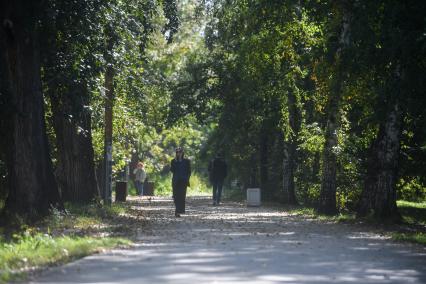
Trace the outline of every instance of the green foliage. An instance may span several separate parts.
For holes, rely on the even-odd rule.
[[[343,4],[324,1],[287,2],[249,1],[215,1],[210,7],[211,14],[205,30],[206,42],[210,54],[191,58],[182,73],[178,87],[173,93],[172,103],[176,104],[172,110],[172,115],[183,116],[193,112],[198,119],[204,120],[212,105],[219,116],[213,120],[219,124],[208,140],[209,148],[225,148],[226,157],[231,165],[231,178],[241,181],[244,187],[252,183],[260,184],[270,196],[280,196],[282,177],[283,144],[296,146],[294,177],[299,201],[306,204],[317,204],[321,183],[321,172],[324,167],[322,153],[324,147],[326,123],[337,123],[338,144],[332,150],[337,159],[336,188],[338,209],[343,211],[356,209],[363,188],[370,148],[389,108],[384,102],[392,101],[394,96],[400,96],[403,103],[407,130],[403,130],[402,151],[402,164],[404,178],[400,186],[407,199],[410,191],[422,196],[423,173],[421,163],[424,152],[424,131],[414,125],[424,125],[420,120],[424,115],[408,103],[412,99],[422,106],[426,101],[417,96],[424,90],[416,75],[404,77],[403,92],[411,92],[408,100],[401,94],[392,95],[393,90],[400,87],[394,79],[392,66],[404,65],[404,73],[425,68],[425,60],[417,56],[422,53],[420,30],[424,29],[416,9],[421,9],[425,4],[418,4],[418,8],[402,3],[381,1]],[[330,101],[337,100],[338,121],[327,122]],[[345,38],[341,38],[342,23],[347,20],[350,29]],[[405,43],[400,42],[403,38],[419,48],[415,51]],[[333,89],[337,83],[343,87],[336,93]],[[341,39],[346,41],[343,51]]]
[[[213,6],[213,18],[206,26],[206,43],[210,51],[209,57],[198,58],[198,62],[188,66],[187,71],[191,72],[193,66],[198,66],[197,73],[203,75],[190,77],[191,85],[183,90],[197,90],[188,93],[195,94],[198,101],[208,100],[218,107],[214,110],[220,113],[217,131],[212,135],[209,144],[214,148],[224,149],[227,159],[231,165],[231,178],[240,180],[244,185],[261,182],[264,188],[272,188],[268,192],[281,188],[282,143],[291,143],[296,145],[298,158],[305,159],[297,170],[299,187],[306,191],[308,181],[305,177],[309,167],[316,163],[315,155],[321,151],[323,140],[320,124],[313,120],[317,114],[308,112],[308,106],[313,107],[318,99],[311,90],[313,69],[313,56],[316,49],[323,45],[323,40],[321,26],[310,18],[306,7],[298,7],[292,3],[270,3],[264,2],[251,5],[243,1],[223,2]],[[208,103],[204,103],[201,107],[193,108],[195,99],[183,94],[185,99],[178,102],[182,104],[181,108],[199,113],[208,109]],[[270,179],[265,174],[266,168]],[[245,131],[235,131],[241,129]]]
[[[187,196],[196,196],[211,195],[211,189],[208,183],[205,178],[201,177],[199,173],[193,172],[190,179],[190,184],[187,190]],[[155,195],[162,196],[172,196],[172,186],[171,175],[156,175],[151,179],[154,183]]]
[[[155,193],[155,195],[162,196],[171,196],[172,194],[171,181],[171,177],[168,175],[160,175],[156,176],[152,179],[154,183]]]
[[[320,184],[316,183],[313,183],[309,185],[307,183],[308,188],[306,194],[306,196],[303,196],[303,199],[306,205],[312,205],[316,204],[317,200],[319,199],[320,193]]]
[[[206,178],[201,177],[199,174],[193,174],[190,179],[190,183],[187,194],[190,196],[195,196],[206,195],[208,196],[212,194],[211,191],[211,187],[209,183],[207,182]]]
[[[300,132],[299,137],[300,142],[299,143],[299,148],[304,151],[310,154],[309,155],[309,156],[313,155],[317,153],[321,153],[323,148],[324,142],[324,136],[321,129],[318,124],[319,123],[312,123],[314,124],[309,124],[303,125],[303,127]]]
[[[89,135],[81,126],[84,117],[90,116],[92,123],[92,138],[96,164],[101,165],[104,151],[104,73],[108,66],[114,69],[113,174],[115,180],[131,161],[143,160],[149,177],[155,182],[158,194],[170,193],[170,180],[166,174],[176,146],[183,146],[195,171],[193,187],[202,192],[208,187],[198,177],[206,176],[206,164],[216,150],[222,151],[229,165],[229,180],[237,181],[244,188],[250,185],[261,185],[267,198],[281,197],[283,185],[283,162],[290,152],[297,198],[300,203],[312,205],[318,203],[321,187],[321,173],[325,168],[322,154],[326,140],[327,123],[335,123],[338,143],[332,150],[337,159],[336,185],[337,205],[341,211],[355,210],[365,181],[370,150],[392,104],[397,101],[401,107],[403,119],[399,173],[398,195],[405,200],[425,200],[426,155],[425,82],[420,74],[425,74],[424,2],[409,3],[394,1],[360,1],[340,3],[327,1],[261,1],[232,0],[206,1],[187,0],[178,2],[173,0],[99,1],[53,1],[47,1],[40,27],[46,46],[42,49],[43,65],[42,75],[43,91],[53,100],[61,100],[65,117],[73,121],[79,132]],[[0,155],[0,207],[7,193],[4,189],[4,155]],[[329,104],[337,100],[338,121],[329,121]],[[345,19],[350,28],[345,38],[339,36]],[[47,101],[49,132],[52,124],[52,104]],[[336,84],[341,86],[337,92],[333,92]],[[53,145],[54,163],[57,148]]]
[[[417,202],[426,200],[426,185],[422,182],[420,177],[415,177],[413,178],[407,177],[401,179],[398,185],[398,195],[399,199],[409,201]]]
[[[164,1],[164,14],[155,9],[155,15],[151,15],[152,24],[144,49],[143,57],[140,56],[134,37],[118,32],[127,42],[117,42],[115,49],[119,52],[117,64],[118,71],[115,76],[115,93],[113,131],[113,175],[118,176],[131,159],[137,158],[144,161],[148,176],[155,175],[166,170],[173,156],[175,147],[179,145],[184,147],[186,154],[193,162],[193,166],[197,169],[199,149],[203,146],[211,127],[199,125],[191,116],[186,118],[178,124],[174,125],[167,124],[168,111],[171,100],[171,91],[176,80],[178,71],[184,63],[189,53],[194,53],[202,43],[202,36],[194,31],[197,27],[194,23],[198,21],[192,14],[196,7],[192,1],[185,2],[176,7],[173,1]],[[93,110],[93,137],[96,159],[98,163],[103,159],[103,139],[104,135],[103,106],[103,92],[98,90],[94,93]],[[169,16],[173,16],[173,22],[182,26],[178,32],[171,24]],[[166,33],[167,40],[162,33]],[[176,17],[171,14],[178,13]]]

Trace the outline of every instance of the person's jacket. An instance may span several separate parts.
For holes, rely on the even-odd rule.
[[[189,184],[189,179],[191,175],[191,171],[190,160],[183,157],[182,157],[181,161],[178,161],[175,157],[171,162],[171,171],[173,174],[172,181],[173,183],[179,181],[185,181]]]
[[[224,180],[227,175],[227,165],[225,161],[221,158],[219,157],[215,157],[209,164],[209,168],[210,180],[213,181],[219,181]]]
[[[135,175],[135,180],[142,182],[144,182],[146,178],[146,173],[144,169],[140,168],[136,168],[136,170],[135,168],[133,172]]]

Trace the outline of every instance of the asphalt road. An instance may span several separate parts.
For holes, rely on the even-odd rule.
[[[30,283],[211,283],[382,283],[426,283],[426,248],[411,244],[394,242],[377,230],[350,224],[338,224],[292,215],[279,208],[261,207],[257,208],[247,207],[243,204],[228,202],[214,208],[206,198],[189,198],[187,205],[187,214],[179,218],[174,218],[171,200],[164,198],[156,198],[150,202],[145,199],[134,204],[146,212],[148,226],[138,229],[138,244],[132,249],[116,250],[87,257],[66,265],[49,269],[34,278]]]

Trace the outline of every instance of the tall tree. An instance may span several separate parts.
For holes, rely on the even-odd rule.
[[[103,176],[103,192],[105,201],[110,203],[111,195],[112,167],[113,125],[113,113],[115,96],[116,78],[118,73],[127,67],[136,65],[136,69],[140,69],[143,61],[146,59],[145,52],[149,40],[149,36],[156,30],[155,19],[158,12],[158,7],[162,8],[167,21],[164,25],[162,31],[170,44],[174,35],[177,31],[179,24],[179,19],[177,15],[177,8],[175,0],[166,0],[157,2],[149,0],[139,0],[131,2],[112,1],[105,5],[104,13],[106,17],[102,23],[102,28],[104,39],[103,57],[105,61],[104,68],[104,83],[103,88],[105,92],[104,108],[105,112],[104,121],[105,125],[104,132],[104,151]],[[128,61],[136,61],[137,65]],[[137,53],[132,46],[136,46]]]
[[[345,61],[345,49],[347,49],[349,42],[351,19],[348,3],[345,1],[335,5],[334,10],[335,16],[333,29],[335,34],[331,36],[333,46],[329,49],[332,57],[333,75],[330,83],[327,110],[327,119],[325,133],[325,143],[323,153],[323,166],[321,188],[318,206],[318,212],[326,214],[334,214],[337,212],[336,201],[336,181],[337,159],[338,138],[337,134],[340,124],[340,107],[345,80],[345,65],[349,63]]]
[[[311,65],[310,52],[318,35],[316,25],[307,18],[306,12],[299,1],[278,2],[258,1],[218,1],[214,7],[214,18],[206,27],[206,44],[211,50],[211,58],[199,63],[205,72],[199,72],[193,77],[192,88],[187,88],[191,95],[179,94],[181,99],[177,103],[185,106],[180,108],[198,114],[204,101],[211,102],[213,106],[220,106],[210,113],[220,116],[217,136],[222,136],[221,143],[226,144],[232,162],[238,170],[234,173],[246,184],[252,184],[253,177],[260,182],[262,189],[272,197],[276,194],[275,187],[282,190],[279,194],[286,203],[297,204],[295,185],[295,173],[298,167],[298,156],[299,132],[303,123],[303,96],[307,96],[302,88]],[[234,129],[246,129],[242,133]],[[282,156],[282,162],[275,161]],[[204,75],[203,80],[199,80],[200,75]]]
[[[2,98],[8,108],[7,116],[3,117],[5,120],[2,139],[5,146],[8,181],[9,193],[6,201],[5,212],[13,214],[15,213],[31,219],[47,213],[51,206],[60,206],[59,192],[53,175],[53,171],[49,153],[49,148],[45,128],[44,113],[40,69],[40,52],[38,28],[40,12],[42,8],[43,1],[18,1],[2,1],[0,5],[0,56],[1,64],[0,91]],[[7,110],[2,108],[2,112]]]
[[[100,3],[84,1],[46,1],[49,5],[46,9],[43,25],[42,41],[48,43],[42,47],[43,80],[45,92],[49,96],[52,113],[52,123],[55,133],[57,155],[56,176],[63,200],[75,202],[89,202],[100,195],[96,179],[91,130],[91,113],[90,109],[91,87],[94,83],[95,76],[99,75],[99,70],[96,66],[97,41],[99,41],[97,23]]]
[[[425,40],[424,35],[425,28],[424,15],[425,3],[419,2],[379,1],[362,6],[358,11],[361,24],[371,30],[369,38],[358,33],[358,42],[372,55],[364,54],[362,60],[374,71],[373,84],[376,88],[377,95],[373,101],[377,111],[377,134],[371,145],[367,166],[365,182],[358,209],[358,215],[363,216],[372,213],[377,217],[383,219],[400,218],[396,204],[396,186],[399,179],[399,171],[401,156],[401,143],[404,133],[411,135],[409,117],[416,115],[422,117],[417,111],[419,106],[424,106],[424,85],[418,75],[423,73],[426,67],[424,53]]]
[[[302,118],[300,106],[300,102],[298,102],[298,96],[294,93],[298,91],[298,89],[295,85],[293,76],[288,79],[288,83],[287,103],[289,132],[284,142],[283,153],[283,184],[284,202],[288,204],[297,204],[298,202],[296,197],[295,184],[295,173],[297,162],[297,149],[299,137],[299,133],[301,126],[301,120]]]

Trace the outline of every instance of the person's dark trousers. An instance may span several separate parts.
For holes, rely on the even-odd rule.
[[[185,181],[176,181],[172,183],[173,191],[173,196],[175,207],[175,213],[178,214],[184,214],[185,212],[185,202],[187,186],[187,182]]]
[[[134,184],[135,183],[136,190],[138,195],[143,195],[143,183],[141,181],[135,180]]]
[[[213,181],[213,201],[215,204],[219,204],[221,199],[222,190],[223,186],[223,180],[215,180],[217,181]]]

